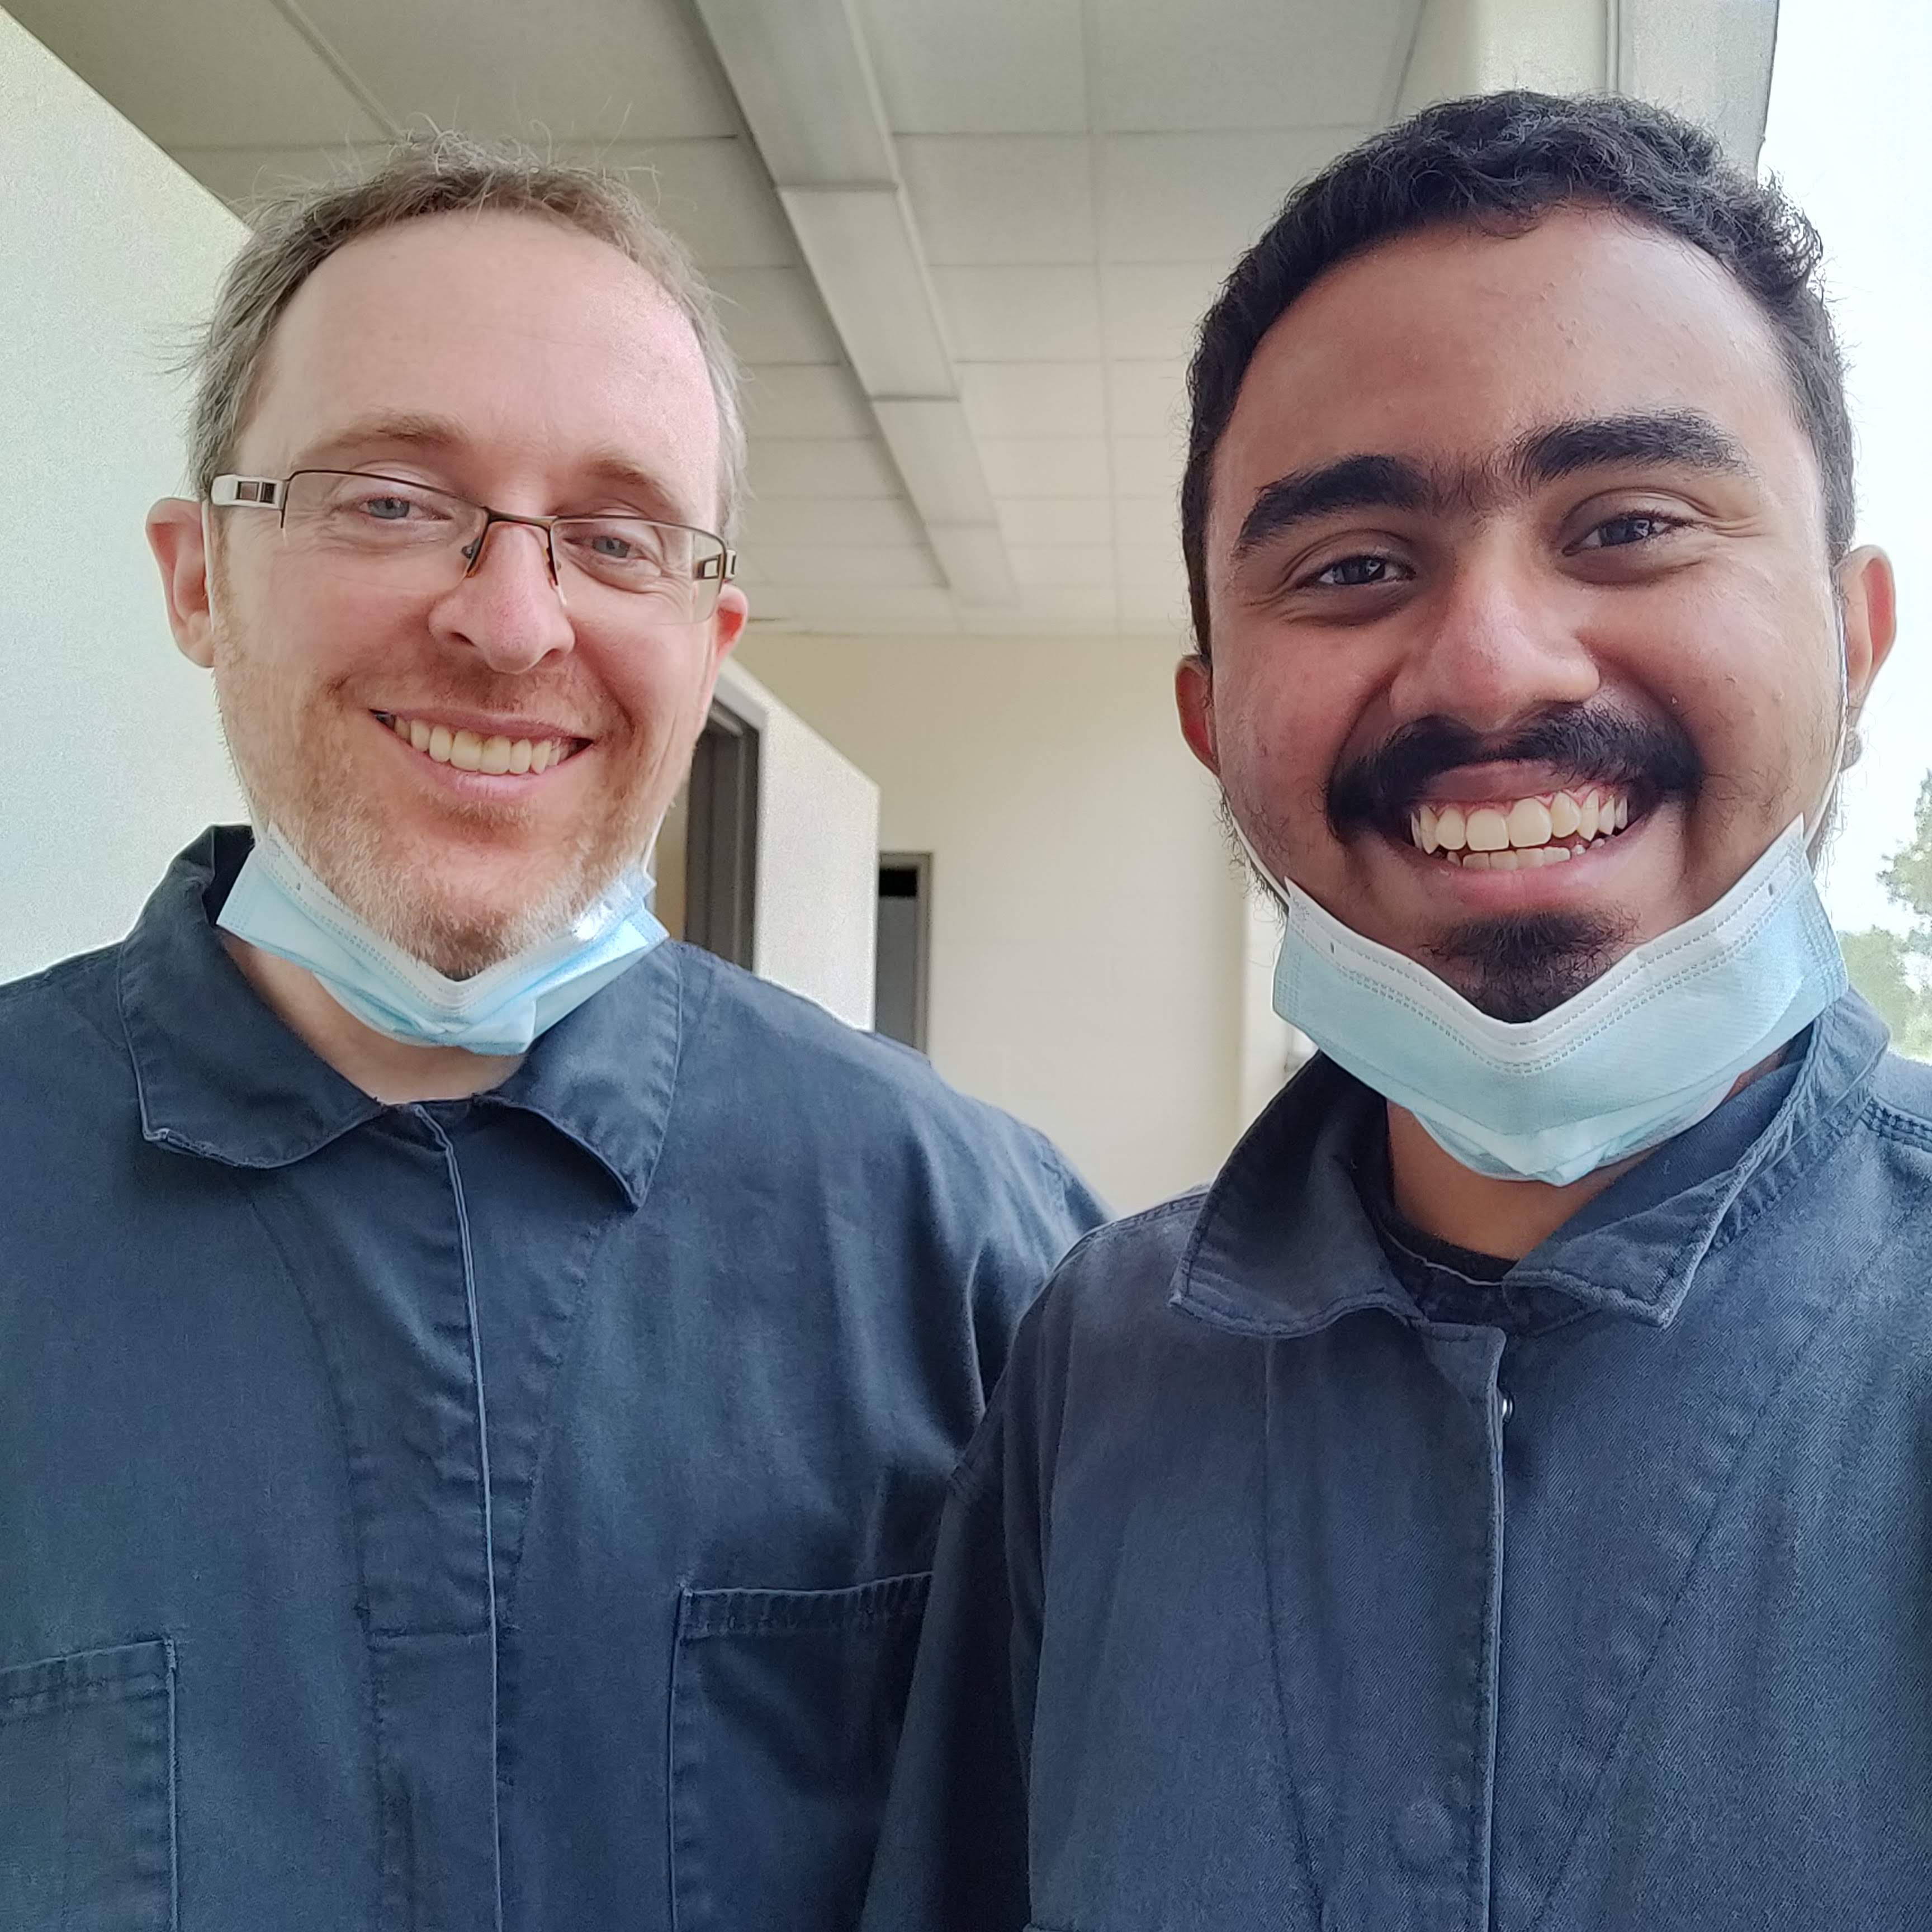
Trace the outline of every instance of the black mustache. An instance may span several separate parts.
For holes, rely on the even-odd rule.
[[[1402,836],[1411,812],[1422,801],[1431,781],[1450,770],[1478,764],[1516,761],[1552,765],[1582,781],[1624,788],[1640,794],[1645,808],[1666,798],[1694,799],[1704,781],[1702,764],[1687,733],[1672,720],[1640,717],[1610,707],[1580,706],[1547,712],[1504,739],[1483,734],[1452,718],[1431,716],[1405,726],[1380,746],[1338,770],[1328,790],[1328,816],[1337,837],[1369,829]]]

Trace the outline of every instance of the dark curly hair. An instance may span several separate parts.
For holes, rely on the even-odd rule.
[[[1844,392],[1843,358],[1819,281],[1822,246],[1814,228],[1774,182],[1755,182],[1725,160],[1712,135],[1664,110],[1635,100],[1609,97],[1568,98],[1516,90],[1438,104],[1360,145],[1294,190],[1271,226],[1237,264],[1202,324],[1188,377],[1191,426],[1180,495],[1182,538],[1197,650],[1206,656],[1210,640],[1203,547],[1212,464],[1246,370],[1263,335],[1325,270],[1378,244],[1430,226],[1460,221],[1502,234],[1526,230],[1553,209],[1570,206],[1602,207],[1679,238],[1714,259],[1750,295],[1773,328],[1822,477],[1826,541],[1834,562],[1850,548],[1855,512],[1853,442]]]

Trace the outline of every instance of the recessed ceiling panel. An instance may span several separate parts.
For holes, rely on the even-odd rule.
[[[1185,360],[1138,361],[1123,359],[1112,362],[1107,368],[1107,401],[1111,428],[1116,435],[1140,436],[1172,435],[1178,440],[1184,440],[1188,413]]]
[[[934,268],[931,274],[949,338],[960,362],[1094,361],[1099,357],[1101,346],[1099,304],[1094,272],[1086,267],[1016,267]]]
[[[1088,126],[1080,0],[860,0],[858,11],[891,127],[896,134],[1080,133]]]
[[[758,440],[808,438],[834,439],[872,436],[876,428],[866,400],[848,368],[841,364],[748,364],[744,371],[742,400],[749,434]]]
[[[344,142],[327,147],[173,148],[172,158],[197,180],[239,212],[244,213],[262,203],[327,182],[358,177],[388,151],[387,141],[354,146]]]
[[[1229,266],[1273,220],[1288,190],[1351,144],[1365,130],[1354,128],[1256,133],[1115,135],[1100,142],[1101,248],[1106,260],[1117,262],[1207,262]]]
[[[900,498],[902,484],[882,445],[873,440],[844,440],[822,441],[801,439],[770,442],[754,441],[750,449],[749,482],[752,495],[760,499],[784,496],[876,498]]]
[[[304,10],[324,38],[375,92],[395,119],[536,140],[651,140],[736,134],[737,117],[699,34],[677,0],[542,0],[542,4],[485,4],[481,0],[303,0]],[[226,20],[250,9],[200,1],[198,11]]]
[[[1101,369],[1094,362],[964,363],[958,367],[962,400],[973,430],[980,437],[1093,436],[1104,434],[1107,424]]]
[[[1217,292],[1225,271],[1222,264],[1107,265],[1102,272],[1105,339],[1108,356],[1130,359],[1184,360],[1191,353],[1199,321]]]
[[[210,4],[206,0],[8,0],[11,14],[147,136],[164,148],[315,146],[382,139],[388,131],[280,13],[268,4]]]
[[[996,510],[1000,527],[1010,544],[1034,547],[1051,545],[1088,546],[1111,544],[1114,538],[1114,512],[1112,502],[1103,496],[1082,498],[1048,498],[1028,496],[996,499]]]
[[[988,480],[997,498],[1010,499],[1028,495],[1043,497],[1104,497],[1109,491],[1109,476],[1106,442],[1100,439],[988,439],[982,440],[981,448]]]
[[[764,268],[715,272],[709,278],[718,300],[719,312],[728,338],[741,358],[748,362],[836,364],[842,362],[842,350],[812,280],[803,269]]]
[[[1366,126],[1382,114],[1405,49],[1413,10],[1406,0],[1190,0],[1184,6],[1156,0],[1090,0],[1099,99],[1093,105],[1094,126],[1112,132]]]
[[[1094,259],[1095,236],[1089,144],[1084,137],[1053,136],[903,137],[896,143],[904,183],[918,224],[928,262],[939,266],[1078,262]]]
[[[572,156],[623,174],[644,202],[682,241],[706,271],[794,266],[800,257],[757,156],[742,137],[722,136],[685,140],[607,142],[572,152]]]

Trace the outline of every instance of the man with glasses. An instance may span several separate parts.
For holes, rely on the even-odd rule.
[[[127,940],[0,994],[0,1924],[248,1929],[842,1927],[856,1916],[922,1604],[932,1520],[1028,1298],[1098,1208],[1038,1136],[944,1089],[920,1060],[663,935],[645,866],[746,612],[728,542],[742,454],[734,374],[704,291],[677,248],[614,183],[445,140],[403,151],[374,176],[270,212],[228,277],[200,359],[190,498],[158,504],[148,526],[179,647],[209,670],[254,826],[207,832],[176,861]]]

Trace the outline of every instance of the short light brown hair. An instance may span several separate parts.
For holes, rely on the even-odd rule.
[[[190,434],[191,484],[206,499],[214,477],[225,470],[252,409],[272,329],[297,290],[322,262],[351,240],[416,219],[455,212],[524,213],[558,221],[615,248],[651,277],[690,323],[702,351],[716,402],[719,428],[719,535],[733,536],[746,461],[737,364],[718,322],[713,297],[682,244],[658,221],[621,178],[597,169],[550,161],[512,142],[485,142],[447,131],[400,142],[374,170],[357,178],[298,190],[251,210],[254,231],[225,275],[214,308],[190,358],[194,390]]]

